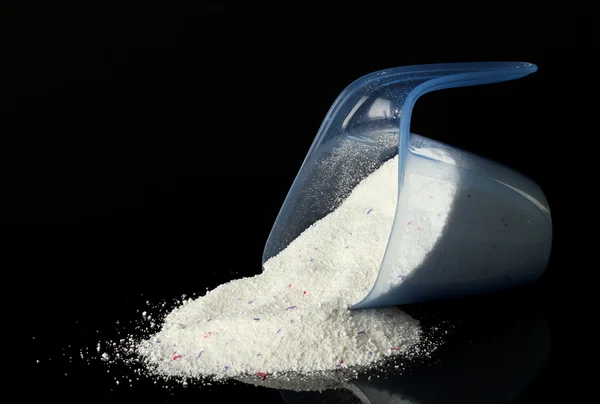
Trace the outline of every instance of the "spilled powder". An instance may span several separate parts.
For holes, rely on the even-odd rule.
[[[134,343],[130,347],[151,374],[167,377],[200,378],[257,378],[261,380],[287,374],[315,374],[328,371],[344,372],[373,365],[397,355],[406,355],[422,338],[419,322],[395,307],[351,311],[347,307],[362,300],[375,283],[393,223],[397,199],[398,157],[393,157],[362,181],[336,210],[310,226],[284,250],[264,263],[264,271],[256,276],[234,280],[219,286],[196,300],[188,299],[166,316],[160,330],[148,338]],[[415,248],[423,257],[441,232],[450,201],[452,190],[428,184],[427,194],[437,196],[435,211],[447,209],[435,224],[430,222],[431,209],[423,210],[423,203],[408,206],[413,220],[432,223],[429,233],[414,238],[414,242],[424,244]],[[414,252],[409,261],[403,262],[400,271],[407,276],[421,262]],[[417,188],[420,181],[433,181],[415,177],[412,184]]]

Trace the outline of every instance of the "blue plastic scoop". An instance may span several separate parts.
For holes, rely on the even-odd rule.
[[[403,304],[471,295],[519,286],[536,281],[545,270],[550,255],[552,232],[550,211],[545,196],[537,184],[511,169],[481,157],[439,142],[410,133],[411,114],[415,103],[422,94],[442,89],[499,82],[521,78],[538,70],[532,63],[494,62],[423,65],[393,68],[368,74],[349,85],[334,102],[323,122],[278,215],[264,249],[263,262],[276,255],[313,223],[332,212],[358,183],[395,155],[399,157],[398,198],[394,221],[377,280],[366,297],[351,308],[364,308]],[[406,228],[407,202],[412,191],[408,179],[412,174],[447,181],[459,187],[460,192],[451,207],[443,232],[420,266],[400,282],[395,278],[394,265],[402,251],[400,241]],[[339,149],[353,151],[340,162]],[[337,156],[336,164],[331,164],[333,155]],[[359,145],[349,150],[348,145]]]

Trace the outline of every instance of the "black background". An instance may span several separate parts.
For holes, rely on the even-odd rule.
[[[571,342],[579,312],[567,307],[572,280],[584,272],[572,259],[577,239],[584,237],[584,203],[577,212],[569,205],[586,194],[570,176],[584,168],[574,164],[573,153],[585,148],[583,116],[594,113],[593,103],[580,100],[590,89],[580,89],[596,51],[595,27],[570,9],[472,6],[420,11],[403,4],[305,8],[203,4],[192,9],[145,6],[126,10],[87,6],[7,9],[3,50],[5,103],[0,141],[0,213],[6,314],[2,356],[24,365],[14,379],[31,383],[25,394],[69,400],[73,398],[202,400],[208,398],[280,400],[277,391],[244,386],[211,391],[175,390],[173,395],[149,384],[117,388],[102,366],[68,363],[62,356],[64,346],[92,346],[103,337],[110,337],[115,320],[130,317],[145,303],[206,290],[232,278],[259,273],[263,246],[279,209],[326,112],[339,93],[356,78],[379,69],[412,64],[472,61],[523,61],[538,64],[539,72],[518,81],[427,94],[416,104],[411,131],[468,150],[513,167],[537,181],[547,195],[553,215],[554,239],[551,266],[535,290],[535,304],[542,304],[552,328],[552,356],[550,369],[522,401],[530,402],[549,397],[573,398],[583,387]],[[12,337],[14,330],[26,330],[24,337]],[[569,228],[579,218],[579,231]]]

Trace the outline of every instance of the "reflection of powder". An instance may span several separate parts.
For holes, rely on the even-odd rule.
[[[235,377],[245,374],[255,375],[260,372],[261,378],[272,379],[274,373],[291,371],[306,373],[368,365],[390,356],[403,353],[420,339],[419,323],[396,307],[349,311],[348,306],[361,300],[369,291],[376,279],[392,225],[396,202],[398,159],[394,157],[362,181],[336,210],[310,226],[280,253],[266,262],[262,274],[229,282],[220,286],[194,301],[190,299],[167,316],[160,332],[135,347],[148,365],[160,375]],[[174,345],[178,359],[174,360]]]
[[[364,386],[358,387],[352,383],[346,383],[343,387],[351,392],[359,399],[361,403],[365,404],[380,403],[378,402],[389,404],[415,404],[414,402],[403,397],[398,394],[391,393],[384,390],[379,390],[370,386]]]

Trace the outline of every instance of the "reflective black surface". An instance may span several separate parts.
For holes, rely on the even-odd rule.
[[[453,314],[441,313],[439,306],[432,306],[423,311],[415,310],[425,317],[423,323],[427,324],[434,318],[449,318],[448,324],[455,324],[449,334],[442,332],[442,339],[445,343],[430,359],[412,363],[402,364],[400,369],[391,366],[386,370],[368,372],[349,382],[343,387],[355,396],[355,402],[382,403],[398,402],[407,403],[504,403],[523,402],[535,384],[548,377],[548,368],[551,355],[551,333],[544,309],[529,299],[512,296],[508,298],[489,298],[484,301],[469,301],[451,304]],[[289,403],[303,402],[321,399],[318,393],[296,393],[282,390],[282,397]],[[427,310],[434,310],[430,315]]]

